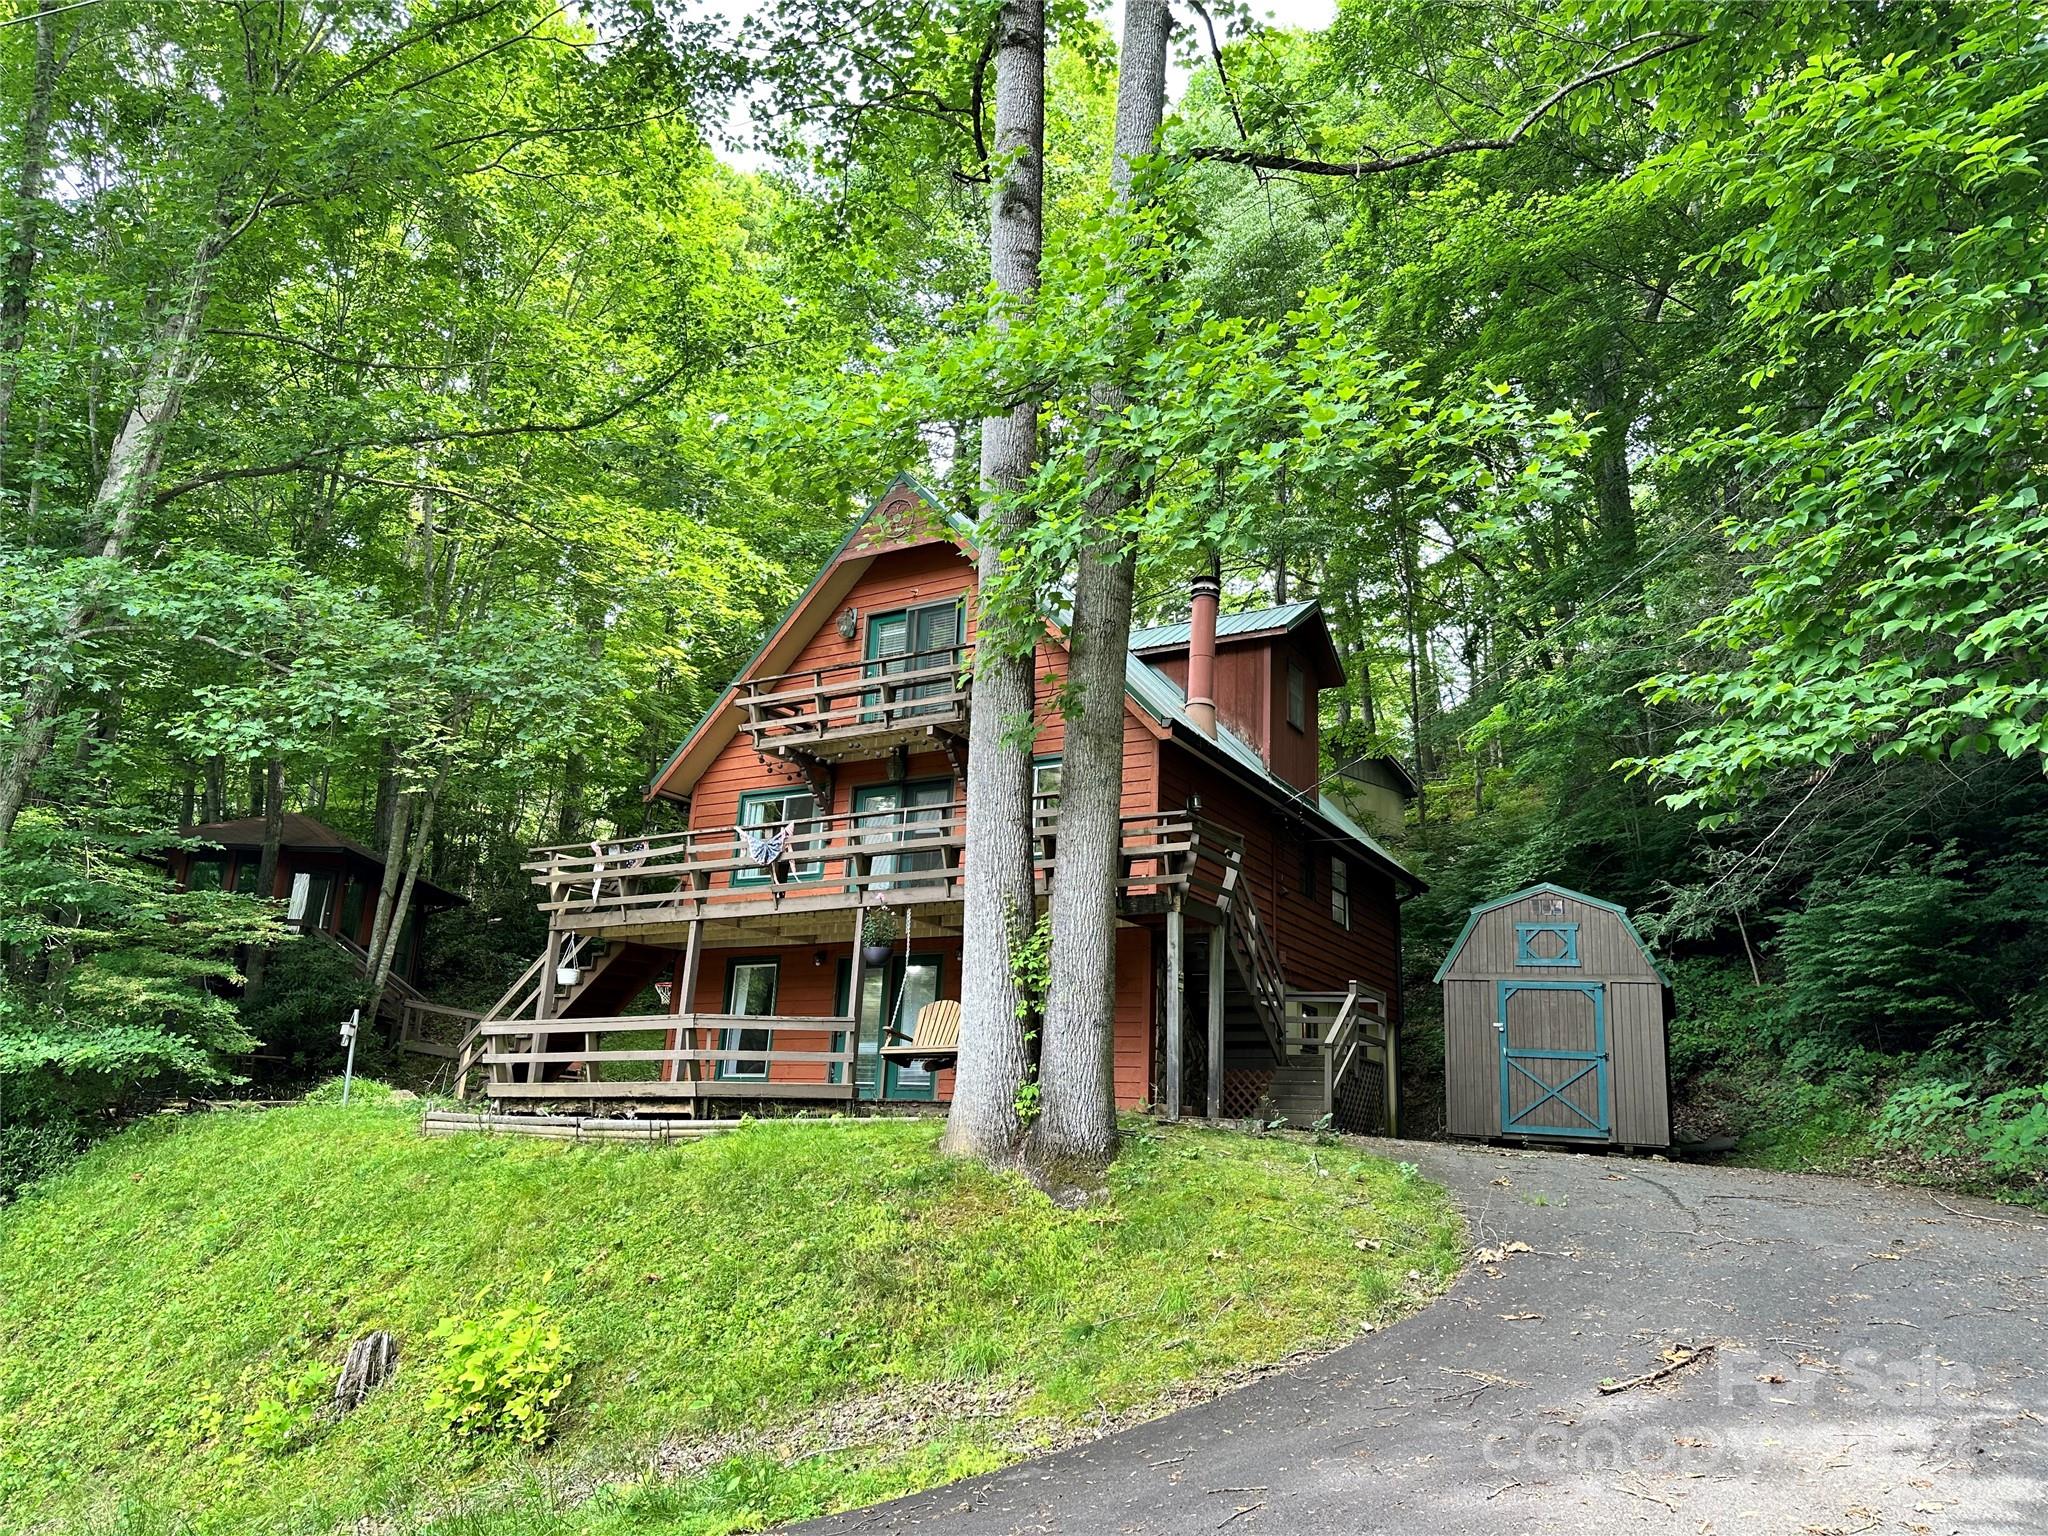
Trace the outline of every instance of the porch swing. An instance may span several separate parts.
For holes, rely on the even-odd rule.
[[[894,1004],[884,1016],[891,1021],[887,1033],[891,1039],[881,1047],[880,1056],[893,1061],[914,1063],[934,1073],[957,1057],[960,1022],[960,1002],[953,999],[939,999],[921,1006],[914,1020],[908,1040],[899,1039],[894,1024],[895,1010],[901,1006],[903,988],[907,982],[907,976],[899,983]],[[906,905],[903,932],[904,951],[907,958],[911,945],[911,913]]]

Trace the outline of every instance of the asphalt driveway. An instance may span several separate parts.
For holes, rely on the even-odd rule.
[[[1076,1533],[1481,1533],[1651,1531],[1853,1536],[1868,1532],[2029,1534],[2048,1530],[2048,1220],[1978,1202],[1840,1180],[1622,1159],[1389,1142],[1375,1148],[1418,1163],[1462,1201],[1481,1253],[1448,1295],[1418,1315],[1306,1366],[1181,1413],[982,1478],[811,1525],[818,1532]],[[1708,1344],[1713,1349],[1655,1381],[1608,1394],[1599,1386],[1649,1374]]]

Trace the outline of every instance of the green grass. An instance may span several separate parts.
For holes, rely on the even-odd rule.
[[[154,1120],[116,1137],[0,1215],[0,1529],[324,1533],[384,1519],[363,1529],[484,1533],[744,1530],[890,1496],[995,1467],[1081,1426],[1160,1401],[1177,1387],[1347,1335],[1416,1304],[1455,1271],[1463,1232],[1440,1190],[1350,1147],[1132,1123],[1101,1206],[1062,1212],[1019,1180],[937,1158],[935,1121],[767,1122],[679,1149],[590,1148],[513,1138],[421,1139],[417,1108],[378,1101]],[[576,1369],[555,1442],[539,1453],[456,1447],[425,1410],[437,1320],[535,1300],[559,1322]],[[382,1326],[401,1342],[398,1375],[353,1416],[304,1427],[289,1449],[263,1450],[241,1420],[317,1366],[331,1372],[354,1336]]]

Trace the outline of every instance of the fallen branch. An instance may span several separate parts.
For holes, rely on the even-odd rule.
[[[1948,1204],[1938,1196],[1933,1196],[1934,1203],[1953,1214],[1991,1223],[2024,1227],[2038,1227],[2039,1223],[1999,1217],[1966,1211]]]
[[[1689,1350],[1680,1358],[1670,1360],[1655,1370],[1617,1382],[1602,1382],[1597,1389],[1602,1395],[1610,1395],[1653,1384],[1713,1355],[1716,1345],[1709,1343]]]

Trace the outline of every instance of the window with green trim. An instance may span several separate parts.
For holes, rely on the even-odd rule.
[[[1040,815],[1049,815],[1057,812],[1061,790],[1062,760],[1058,756],[1035,758],[1032,770],[1032,794]]]
[[[759,829],[766,832],[789,827],[792,845],[801,847],[817,830],[815,798],[810,790],[790,788],[743,792],[739,799],[738,824],[742,829]],[[732,882],[737,885],[771,882],[775,875],[768,867],[752,868],[741,867],[733,871]],[[811,859],[790,862],[790,877],[801,880],[815,880],[823,874],[823,860]]]
[[[769,1017],[775,1013],[780,969],[775,959],[742,959],[729,962],[727,985],[727,1014],[740,1017]],[[723,1050],[768,1052],[773,1047],[770,1029],[739,1027],[722,1031]],[[721,1059],[715,1075],[719,1078],[766,1078],[769,1074],[769,1062],[765,1054],[759,1057],[745,1056]]]

